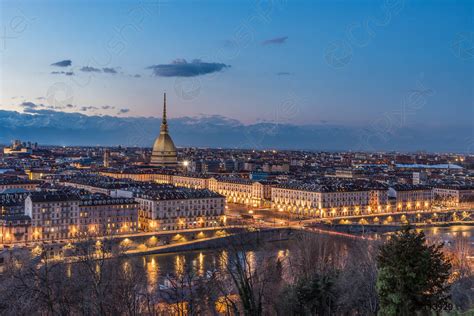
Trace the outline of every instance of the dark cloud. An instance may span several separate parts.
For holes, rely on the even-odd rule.
[[[79,110],[83,112],[91,111],[95,111],[99,109],[98,107],[92,106],[81,106]]]
[[[115,74],[117,73],[117,70],[114,68],[110,68],[106,67],[102,69],[104,73]]]
[[[75,106],[71,104],[67,104],[66,107],[69,108],[74,108]]]
[[[85,72],[101,72],[101,70],[100,69],[88,66],[85,66],[81,68],[80,71]]]
[[[136,78],[140,78],[142,76],[140,74],[136,74],[132,77]]]
[[[288,38],[288,36],[283,36],[285,37],[280,37],[266,40],[262,42],[262,45],[268,45],[281,44],[285,43]]]
[[[63,61],[59,61],[51,64],[51,66],[64,67],[68,67],[72,65],[72,61],[70,60],[61,60]]]
[[[58,74],[63,74],[67,76],[73,76],[74,74],[75,73],[71,71],[71,72],[58,71],[54,71],[52,72],[51,73],[51,74],[60,75]]]
[[[167,77],[191,77],[195,76],[204,75],[220,71],[231,66],[222,63],[204,62],[198,59],[188,62],[184,59],[175,59],[171,64],[167,64],[153,65],[146,68],[148,69],[152,69],[154,76]]]
[[[25,101],[20,104],[21,107],[23,107],[23,112],[32,113],[34,112],[31,110],[42,110],[46,109],[53,110],[60,110],[66,108],[63,106],[57,106],[47,105],[39,103],[29,102],[31,101]]]
[[[289,72],[279,72],[275,75],[280,76],[287,76],[292,74]]]
[[[122,110],[121,108],[117,114],[118,115],[127,113],[131,110],[127,108],[122,108]]]
[[[101,108],[105,110],[111,109],[115,109],[115,107],[113,106],[106,105],[101,107]]]
[[[47,98],[43,97],[37,97],[36,100],[44,100]]]
[[[44,105],[41,104],[38,104],[31,102],[23,102],[19,105],[26,108],[36,108]]]

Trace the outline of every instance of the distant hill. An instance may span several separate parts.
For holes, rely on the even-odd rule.
[[[169,119],[170,132],[177,146],[182,147],[194,146],[203,147],[300,149],[321,150],[353,150],[368,151],[387,150],[410,151],[424,150],[431,151],[474,152],[474,139],[471,127],[441,128],[430,128],[415,126],[386,130],[379,126],[352,127],[324,124],[299,126],[287,124],[269,123],[259,123],[245,125],[236,120],[220,116],[201,116]],[[77,113],[68,113],[49,110],[39,110],[32,114],[0,110],[0,143],[7,144],[13,139],[29,140],[43,144],[68,145],[102,145],[151,146],[155,137],[159,132],[160,118],[97,116],[89,116]]]

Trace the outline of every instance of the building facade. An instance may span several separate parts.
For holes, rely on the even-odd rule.
[[[31,218],[31,240],[53,240],[71,238],[76,237],[78,232],[77,228],[79,217],[79,211],[80,199],[77,195],[57,192],[35,192],[26,198],[25,203],[25,214]]]
[[[229,203],[234,203],[243,204],[254,207],[261,206],[270,201],[271,197],[271,189],[274,184],[275,183],[262,181],[253,181],[248,179],[236,178],[223,177],[219,178],[210,178],[208,184],[210,190],[218,193],[224,196]]]
[[[433,187],[433,201],[437,206],[446,207],[453,207],[470,208],[474,207],[474,186],[470,185],[460,185],[453,184],[449,185],[441,185]]]
[[[382,188],[375,187],[349,186],[332,186],[316,184],[287,184],[274,187],[271,190],[271,195],[272,207],[280,211],[288,212],[291,214],[312,217],[328,217],[370,214],[377,212],[381,212],[388,204],[387,191]]]
[[[225,225],[225,199],[224,197],[209,190],[197,190],[185,188],[180,188],[168,185],[163,185],[160,187],[155,187],[148,189],[143,189],[135,195],[135,199],[140,205],[139,217],[140,229],[146,231],[173,230],[208,227],[213,227]]]
[[[132,198],[115,198],[100,194],[88,194],[81,197],[79,208],[78,231],[80,236],[104,236],[131,233],[138,231],[138,208],[139,204]]]
[[[391,187],[390,192],[393,189],[395,197],[395,206],[397,211],[412,211],[429,210],[432,205],[432,191],[430,187],[419,185],[411,185],[407,184],[405,185],[399,184]]]

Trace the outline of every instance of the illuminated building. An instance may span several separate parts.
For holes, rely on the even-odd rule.
[[[440,185],[433,187],[433,199],[436,204],[440,206],[449,207],[455,207],[472,208],[474,205],[474,184],[456,183],[452,184]]]
[[[11,214],[7,215],[0,215],[0,244],[8,244],[18,242],[24,242],[28,241],[31,237],[31,220],[29,216],[22,214]]]
[[[271,188],[276,183],[265,181],[255,181],[241,178],[223,177],[209,179],[209,189],[223,195],[229,203],[237,203],[252,206],[261,206],[271,199]]]
[[[271,194],[272,208],[298,215],[313,217],[328,217],[369,214],[381,211],[387,204],[387,190],[380,185],[361,182],[357,183],[345,182],[327,182],[323,183],[289,183],[271,188]]]
[[[90,194],[81,196],[81,201],[79,205],[79,218],[76,229],[80,235],[94,235],[101,236],[128,233],[136,232],[138,229],[138,204],[134,199],[128,198],[114,198],[101,194]]]
[[[37,240],[41,239],[50,240],[65,238],[74,237],[74,233],[70,231],[70,225],[78,225],[80,199],[77,195],[60,192],[35,192],[26,198],[25,203],[25,214],[31,218],[32,234],[32,239]]]
[[[103,165],[105,168],[109,168],[110,164],[110,151],[107,149],[104,150],[103,159]]]
[[[16,156],[23,155],[28,155],[32,154],[32,147],[31,143],[27,144],[23,143],[19,140],[14,140],[11,146],[9,147],[4,147],[3,151],[5,155],[18,155]]]
[[[40,183],[41,182],[35,181],[31,181],[24,179],[16,177],[0,177],[0,192],[4,190],[13,189],[17,189],[34,190]]]
[[[197,190],[180,187],[176,187],[169,185],[154,185],[147,188],[145,187],[136,190],[135,199],[140,205],[139,218],[141,229],[146,231],[173,230],[203,227],[210,227],[219,226],[224,224],[224,217],[225,201],[224,197],[209,190]]]
[[[166,115],[166,94],[164,94],[163,116],[159,134],[154,143],[150,163],[151,166],[160,167],[177,167],[177,150],[171,137],[168,131],[168,127]]]
[[[389,195],[395,197],[396,209],[398,211],[404,211],[427,210],[432,206],[432,192],[430,187],[419,185],[398,184],[393,186],[389,190]]]
[[[135,181],[149,182],[153,182],[165,184],[170,184],[172,181],[172,174],[167,171],[163,170],[158,170],[160,171],[155,170],[145,169],[125,169],[127,170],[113,171],[109,170],[107,171],[103,171],[99,172],[100,175],[110,177],[117,179],[129,179]]]

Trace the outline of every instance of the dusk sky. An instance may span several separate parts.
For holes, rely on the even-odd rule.
[[[41,109],[95,115],[161,117],[162,92],[168,92],[170,118],[219,115],[248,124],[271,122],[305,125],[365,126],[382,121],[403,126],[454,127],[473,128],[474,106],[474,1],[461,1],[293,1],[285,0],[263,1],[165,1],[137,3],[133,1],[104,1],[91,4],[87,1],[4,1],[0,2],[1,19],[0,42],[0,109],[32,113]]]

